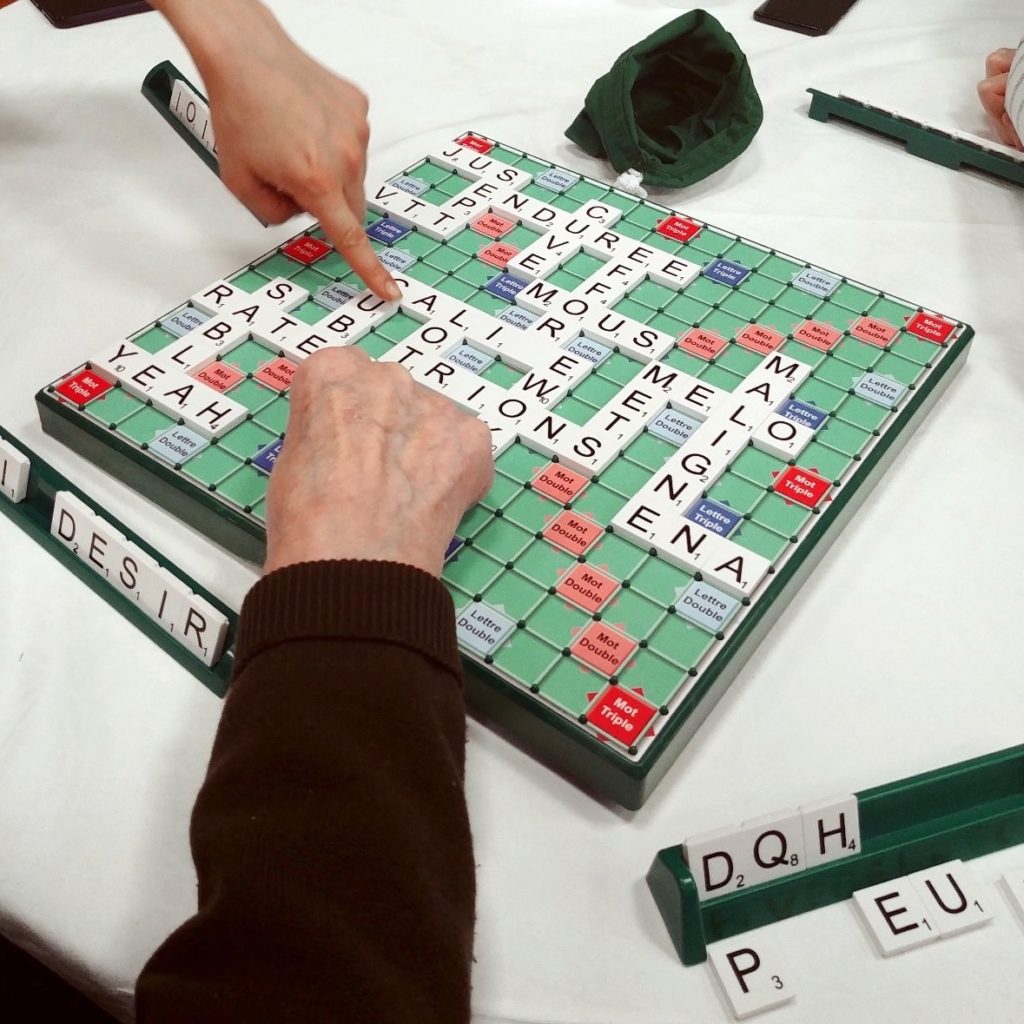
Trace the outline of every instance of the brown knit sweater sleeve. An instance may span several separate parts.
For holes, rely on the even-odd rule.
[[[463,791],[465,720],[451,599],[438,581],[418,570],[385,562],[313,562],[278,570],[258,582],[245,601],[240,621],[236,668],[205,780],[194,809],[190,839],[198,877],[198,912],[165,941],[143,970],[137,985],[137,1018],[145,1024],[201,1024],[278,1021],[443,1024],[468,1021],[475,886],[470,834]]]

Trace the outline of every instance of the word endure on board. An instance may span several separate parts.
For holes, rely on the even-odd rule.
[[[266,486],[286,436],[291,381],[300,363],[323,348],[356,345],[381,362],[394,362],[489,425],[496,473],[491,491],[464,518],[448,549],[443,578],[456,604],[459,646],[472,671],[468,694],[540,754],[626,806],[641,804],[821,554],[962,361],[973,332],[962,323],[468,132],[367,191],[366,236],[399,285],[401,300],[386,303],[368,291],[317,225],[193,296],[127,339],[108,341],[37,395],[43,425],[246,558],[263,556]]]

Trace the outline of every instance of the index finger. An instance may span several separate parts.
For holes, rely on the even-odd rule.
[[[326,233],[340,253],[358,275],[377,296],[388,301],[398,301],[402,296],[397,284],[378,259],[360,222],[350,208],[343,192],[339,190],[314,206],[309,206],[309,212],[319,220]]]

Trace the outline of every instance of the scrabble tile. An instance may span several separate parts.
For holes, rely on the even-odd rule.
[[[245,293],[239,288],[223,280],[219,280],[192,296],[189,301],[190,305],[212,317],[227,305],[245,297]]]
[[[743,821],[740,826],[749,837],[750,856],[746,864],[746,884],[755,885],[806,870],[802,815],[797,810],[783,810]]]
[[[1024,925],[1024,868],[1017,868],[1002,874],[1001,880],[1005,893],[1020,919]]]
[[[853,895],[854,902],[882,955],[887,957],[937,941],[940,935],[929,908],[916,892],[915,888],[907,878],[898,878],[857,891]]]
[[[713,972],[725,995],[735,1019],[742,1020],[792,1001],[797,996],[792,975],[784,961],[775,942],[762,929],[715,943],[708,946],[708,957]]]
[[[813,429],[784,416],[770,416],[757,427],[751,436],[751,441],[756,448],[784,460],[798,459],[813,438],[815,433]]]
[[[940,936],[944,938],[982,926],[992,920],[994,912],[989,889],[978,882],[970,866],[959,860],[955,860],[913,873],[907,877],[937,928]]]
[[[178,616],[174,633],[179,642],[198,657],[207,666],[214,666],[221,659],[228,632],[228,618],[216,609],[207,601],[194,593],[188,593],[184,596],[183,605]]]
[[[712,830],[688,837],[684,841],[682,847],[683,856],[692,873],[701,901],[746,887],[753,868],[752,846],[757,831],[736,825]]]
[[[7,441],[0,439],[0,492],[10,501],[16,504],[22,502],[27,494],[31,468],[29,459]]]

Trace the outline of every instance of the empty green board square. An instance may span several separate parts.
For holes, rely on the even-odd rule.
[[[833,357],[827,358],[815,368],[814,377],[816,381],[828,383],[847,392],[864,373],[861,369],[851,364]]]
[[[395,244],[394,248],[409,254],[419,260],[437,248],[441,243],[418,231],[414,230]]]
[[[465,512],[456,530],[456,536],[465,539],[473,537],[493,519],[492,511],[480,504],[473,506]]]
[[[399,312],[392,315],[374,328],[375,332],[391,342],[396,343],[404,340],[420,328],[422,324],[414,318]]]
[[[793,397],[800,401],[813,405],[827,412],[832,412],[839,406],[846,396],[847,391],[812,376],[799,387]]]
[[[673,317],[684,323],[693,326],[700,322],[711,310],[711,303],[718,300],[713,298],[708,302],[701,301],[695,296],[686,291],[679,295],[668,304],[666,311]]]
[[[744,376],[734,373],[718,365],[707,365],[699,375],[702,382],[703,382],[730,392],[736,389],[742,383]]]
[[[810,509],[793,502],[787,501],[778,494],[764,494],[763,500],[759,502],[752,515],[752,521],[785,537],[796,535],[811,515]]]
[[[493,582],[484,593],[484,601],[492,607],[503,612],[511,618],[517,620],[526,619],[531,612],[546,597],[546,590],[520,575],[506,571]]]
[[[516,571],[545,587],[554,587],[561,578],[575,563],[576,559],[567,552],[555,548],[545,540],[535,540],[517,559],[515,565]]]
[[[610,206],[619,210],[625,215],[639,205],[637,200],[613,191],[609,191],[601,198],[601,202],[606,205]],[[614,230],[618,225],[613,225]]]
[[[447,273],[455,270],[467,263],[470,256],[449,245],[439,247],[424,257],[423,262],[432,267]]]
[[[548,498],[533,490],[522,490],[503,510],[503,517],[533,534],[544,529],[550,520],[560,512],[561,504]]]
[[[677,615],[667,615],[649,640],[649,649],[683,669],[688,669],[694,667],[715,642],[713,634],[687,622]]]
[[[582,179],[565,191],[564,196],[573,200],[579,205],[600,199],[607,194],[608,188]]]
[[[633,588],[625,589],[621,588],[603,610],[602,617],[604,621],[621,630],[636,640],[646,639],[665,613],[665,606],[654,602],[643,596]]]
[[[790,542],[787,537],[781,536],[753,521],[745,521],[740,528],[731,534],[730,539],[736,544],[773,561],[783,552]]]
[[[749,447],[744,451],[731,463],[730,470],[738,476],[752,483],[766,488],[774,484],[775,478],[787,468],[787,463],[753,447]]]
[[[877,297],[877,293],[849,282],[842,282],[830,298],[832,302],[854,311],[860,314],[869,309]]]
[[[624,221],[639,225],[650,231],[666,218],[665,211],[644,203],[635,207],[625,214]],[[614,228],[618,230],[618,224]]]
[[[628,498],[599,484],[590,483],[584,491],[571,502],[572,508],[580,513],[588,515],[599,523],[605,524],[610,523],[613,518],[627,502]]]
[[[696,376],[703,372],[709,360],[690,354],[677,347],[668,352],[660,361],[674,369]]]
[[[329,273],[321,272],[323,261],[319,261],[316,268],[307,268],[302,270],[290,279],[298,285],[313,294],[334,281],[334,275]],[[324,260],[328,259],[325,255]]]
[[[507,235],[503,236],[502,241],[521,250],[526,248],[540,237],[540,233],[530,228],[523,225],[519,225],[511,230]]]
[[[147,444],[153,440],[155,436],[172,426],[176,421],[170,417],[150,406],[142,406],[117,425],[118,432],[139,444]]]
[[[614,305],[614,312],[622,316],[644,323],[652,314],[652,310],[648,307],[641,304],[628,297],[626,297]]]
[[[803,452],[799,461],[799,465],[816,472],[821,476],[829,480],[834,481],[841,478],[853,461],[852,457],[839,452],[824,445],[815,440],[811,442]]]
[[[533,612],[528,620],[528,627],[530,631],[551,643],[561,650],[570,646],[575,637],[575,632],[586,627],[592,620],[588,614],[568,603],[560,595],[548,595]]]
[[[453,173],[433,183],[433,187],[450,198],[455,196],[464,191],[470,186],[471,182],[455,173]]]
[[[478,260],[471,260],[454,272],[457,278],[476,289],[483,288],[494,276],[494,268],[489,265]]]
[[[219,446],[237,456],[241,459],[252,458],[261,450],[275,440],[277,435],[253,421],[246,421],[224,434],[219,441]]]
[[[474,286],[464,281],[453,275],[447,275],[442,280],[437,283],[436,287],[442,292],[454,298],[465,301],[478,293],[478,289]]]
[[[259,272],[269,278],[283,277],[289,278],[303,269],[303,265],[279,252],[253,265]]]
[[[748,321],[719,309],[710,312],[699,324],[702,329],[711,331],[727,339],[731,339],[748,326]]]
[[[158,326],[154,326],[130,339],[131,344],[152,355],[173,343],[176,339],[174,335]]]
[[[825,323],[843,331],[848,330],[861,315],[829,301],[822,304],[814,311],[814,319],[819,322]]]
[[[565,263],[564,269],[582,280],[588,278],[605,266],[605,262],[585,252],[579,252]]]
[[[446,273],[435,268],[422,261],[420,261],[411,267],[405,272],[406,276],[422,283],[430,287],[436,286],[438,282],[446,278]]]
[[[735,236],[726,234],[706,226],[689,244],[695,248],[716,258],[724,255],[736,242]]]
[[[248,379],[241,382],[228,392],[230,399],[243,405],[250,411],[254,413],[263,408],[277,397],[277,393],[263,386],[254,380]]]
[[[450,173],[447,169],[438,165],[425,160],[407,172],[408,176],[417,178],[431,184],[443,180],[449,177]]]
[[[870,315],[883,320],[893,326],[902,328],[910,318],[918,311],[916,307],[885,296],[880,296],[870,308]]]
[[[677,338],[687,331],[691,325],[682,322],[666,313],[657,313],[647,321],[648,325],[667,334]]]
[[[495,465],[497,470],[515,480],[524,481],[532,480],[539,470],[547,464],[548,459],[516,441],[496,460]]]
[[[827,354],[795,341],[788,341],[779,350],[782,354],[798,360],[814,369],[827,358]]]
[[[661,606],[667,608],[674,605],[680,595],[693,581],[693,576],[662,559],[651,556],[647,558],[630,580],[630,587],[647,596]]]
[[[923,366],[893,353],[885,353],[874,367],[872,372],[893,378],[903,384],[908,385],[914,384],[925,371]]]
[[[276,353],[251,340],[242,343],[224,355],[223,361],[226,365],[230,365],[245,373],[253,373],[261,366],[274,358]]]
[[[705,276],[701,276],[688,286],[683,294],[689,298],[698,300],[708,306],[712,306],[724,300],[734,290],[729,286],[723,285]],[[674,302],[671,311],[676,315]]]
[[[783,283],[763,274],[755,272],[741,283],[740,292],[766,302],[774,299],[786,288]]]
[[[878,347],[849,336],[843,338],[832,351],[835,358],[851,364],[863,370],[871,368],[880,358],[882,351]]]
[[[250,509],[265,497],[268,481],[268,477],[251,466],[242,466],[226,479],[217,485],[217,493],[244,509]]]
[[[758,272],[784,284],[788,284],[796,274],[805,268],[806,264],[798,262],[778,254],[772,254],[759,265]]]
[[[500,387],[507,389],[513,386],[523,376],[521,372],[507,364],[500,361],[496,361],[479,374],[481,378]]]
[[[251,515],[262,523],[265,523],[266,519],[266,504],[265,499],[261,499],[251,510]]]
[[[251,269],[247,269],[229,279],[230,283],[243,291],[251,293],[261,288],[267,282],[268,278],[258,272]]]
[[[742,241],[736,241],[726,252],[725,257],[731,261],[736,262],[753,270],[762,264],[770,256],[769,251],[758,246]]]
[[[536,182],[532,182],[519,190],[521,194],[528,196],[550,205],[555,195],[554,191]]]
[[[597,408],[601,408],[608,404],[620,390],[619,384],[593,373],[575,387],[574,392],[575,397]]]
[[[490,489],[481,501],[481,505],[492,510],[505,507],[522,489],[522,484],[496,472]]]
[[[720,309],[735,316],[747,322],[755,320],[767,305],[763,300],[749,295],[738,289],[723,299],[719,305]]]
[[[439,206],[447,202],[451,197],[449,194],[435,187],[431,187],[419,197],[421,201],[430,205]]]
[[[651,232],[646,228],[632,223],[627,220],[620,220],[614,226],[615,233],[638,242],[645,242]]]
[[[764,492],[764,488],[760,487],[734,472],[729,470],[708,491],[708,498],[744,514],[751,511],[758,503]]]
[[[872,436],[871,432],[843,421],[834,416],[826,421],[816,434],[816,439],[822,444],[848,455],[860,454],[870,441]]]
[[[572,213],[576,212],[578,208],[578,204],[573,200],[564,195],[559,195],[548,201],[550,205],[561,210]]]
[[[442,573],[442,579],[452,583],[471,595],[483,592],[486,588],[504,569],[501,565],[477,549],[464,546],[455,558],[446,563]]]
[[[845,421],[868,430],[879,429],[890,415],[890,410],[854,395],[848,397],[840,406],[836,413],[839,418]]]
[[[791,286],[775,299],[775,305],[810,319],[821,304],[820,299]]]
[[[307,324],[311,325],[324,318],[327,314],[324,308],[312,300],[308,300],[299,306],[288,315]]]
[[[548,163],[540,162],[526,155],[522,155],[516,160],[514,165],[536,176],[549,169],[552,165]]]
[[[360,348],[373,358],[378,359],[384,355],[394,347],[389,340],[374,332],[370,332],[356,343],[356,347]]]
[[[772,303],[762,310],[758,317],[758,322],[763,325],[777,330],[786,335],[791,335],[799,325],[804,322],[804,317]],[[818,353],[819,356],[824,356],[824,353]]]
[[[639,303],[654,310],[664,309],[678,294],[675,290],[650,280],[646,280],[633,289],[630,293],[630,298]]]
[[[606,533],[586,554],[586,561],[592,565],[607,572],[614,577],[621,580],[630,577],[646,557],[646,551],[619,537]]]
[[[613,382],[621,387],[633,380],[642,367],[637,362],[620,353],[614,353],[598,366],[596,372],[602,377]]]
[[[735,343],[730,343],[715,359],[715,364],[745,377],[753,371],[762,361],[763,357],[750,351]]]
[[[564,269],[560,269],[546,275],[545,279],[546,283],[563,289],[567,291],[574,291],[582,280]]]
[[[567,396],[558,403],[555,410],[558,415],[578,425],[586,423],[595,414],[595,407],[585,403],[571,396]]]
[[[889,351],[901,357],[922,365],[930,365],[942,350],[933,343],[903,332],[897,338],[889,347]]]
[[[494,655],[494,665],[528,686],[536,685],[555,662],[562,659],[561,652],[524,630],[516,630]]]
[[[281,435],[285,432],[290,406],[286,396],[280,395],[254,414],[254,420],[261,426],[271,431],[276,435]]]
[[[659,657],[649,650],[639,650],[618,677],[620,685],[639,691],[646,700],[658,706],[664,706],[678,691],[688,678],[684,670]]]
[[[653,473],[662,467],[669,457],[678,450],[676,445],[648,433],[642,433],[628,447],[625,452],[629,459]]]
[[[87,413],[102,424],[107,425],[120,423],[143,406],[142,402],[120,387],[116,387],[107,391],[105,395],[97,400],[90,402],[86,407]]]
[[[209,447],[186,462],[183,468],[184,474],[205,486],[216,484],[225,479],[241,466],[241,461],[217,445]]]
[[[600,484],[616,491],[621,495],[628,498],[638,493],[650,478],[649,470],[627,459],[618,458],[600,476]]]
[[[315,265],[315,274],[322,275],[330,279],[351,277],[353,273],[352,269],[346,260],[336,251],[332,250],[323,256]],[[360,280],[356,279],[357,290],[361,291],[366,287]],[[303,274],[297,274],[292,279],[298,281]],[[317,278],[304,277],[303,280],[315,281]]]
[[[467,304],[492,316],[496,316],[507,307],[508,303],[485,291],[480,291],[469,300]]]
[[[587,708],[597,693],[604,689],[607,680],[588,669],[573,659],[563,657],[540,683],[540,692],[545,698],[574,715],[581,715]]]

